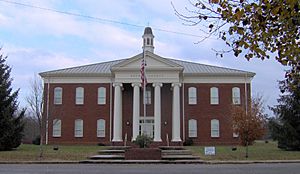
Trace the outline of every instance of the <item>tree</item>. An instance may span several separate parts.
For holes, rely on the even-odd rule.
[[[29,96],[26,97],[26,100],[29,106],[30,111],[31,113],[38,121],[40,136],[40,158],[44,157],[43,156],[43,134],[42,136],[43,128],[43,120],[42,116],[43,106],[43,87],[41,79],[37,76],[35,75],[33,80],[31,82],[31,90]]]
[[[278,100],[278,105],[271,108],[274,113],[277,117],[270,121],[270,126],[273,138],[278,141],[278,147],[287,150],[300,150],[300,75],[296,76],[293,76],[293,80],[288,81],[284,80],[279,82],[280,88],[282,94]]]
[[[266,121],[266,114],[264,114],[263,100],[262,96],[257,96],[253,98],[252,99],[251,104],[251,108],[247,112],[244,107],[233,105],[232,108],[232,113],[233,131],[237,134],[239,135],[241,142],[242,145],[247,147],[246,152],[246,157],[248,157],[248,145],[253,145],[254,141],[260,138],[264,135],[266,128],[265,129]]]
[[[287,65],[291,67],[291,71],[286,72],[286,78],[288,79],[295,74],[299,74],[300,70],[300,40],[299,36],[300,30],[300,5],[299,0],[255,0],[251,1],[245,0],[189,0],[192,6],[191,9],[187,8],[187,14],[183,14],[177,11],[174,6],[173,6],[177,15],[189,25],[203,25],[205,29],[202,30],[205,37],[202,41],[209,37],[216,36],[224,41],[229,48],[229,50],[217,51],[217,55],[223,56],[224,53],[231,52],[237,57],[242,53],[247,60],[253,59],[251,58],[269,59],[271,56],[283,65]]]
[[[11,68],[5,63],[7,57],[5,57],[0,53],[0,151],[6,150],[10,150],[17,147],[21,144],[22,136],[22,132],[24,127],[23,120],[25,109],[19,112],[18,111],[18,104],[17,99],[19,90],[12,92],[12,88],[11,86],[12,80],[10,77]]]

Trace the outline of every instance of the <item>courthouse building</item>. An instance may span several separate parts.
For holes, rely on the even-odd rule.
[[[50,144],[123,144],[125,140],[127,144],[136,139],[139,134],[143,133],[153,137],[154,143],[160,145],[165,145],[169,143],[173,145],[180,145],[189,138],[196,144],[208,145],[221,144],[237,144],[239,137],[232,131],[232,122],[230,109],[232,105],[238,105],[246,108],[249,107],[251,81],[255,73],[179,60],[162,57],[154,53],[154,36],[150,27],[144,29],[142,53],[129,58],[45,72],[39,73],[44,80],[45,94],[44,117],[48,118],[46,136],[46,142]],[[145,78],[147,82],[144,88],[141,82],[141,68],[145,57]]]

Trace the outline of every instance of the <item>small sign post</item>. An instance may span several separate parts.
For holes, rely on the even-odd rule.
[[[204,150],[205,155],[215,155],[216,154],[215,147],[205,147]]]

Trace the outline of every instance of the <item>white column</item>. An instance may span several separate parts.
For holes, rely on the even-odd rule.
[[[135,141],[137,136],[138,136],[139,132],[139,125],[140,109],[140,88],[141,84],[139,83],[132,83],[133,91],[133,114],[132,131],[133,129],[132,136],[132,141]]]
[[[122,90],[121,92],[122,83],[115,83],[113,84],[114,88],[114,111],[113,128],[113,142],[118,142],[122,141]]]
[[[162,141],[161,136],[161,91],[162,83],[153,83],[153,87],[155,87],[155,92],[154,90],[155,95],[154,102],[154,134],[154,141],[156,142],[160,142]]]
[[[173,97],[172,114],[172,142],[180,142],[182,141],[180,135],[180,91],[179,89],[181,85],[180,83],[174,83],[172,84],[173,90]]]

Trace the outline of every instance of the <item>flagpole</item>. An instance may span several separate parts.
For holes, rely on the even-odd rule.
[[[144,112],[143,116],[144,114],[143,126],[143,130],[142,134],[144,134],[146,130],[145,126],[146,124],[146,79],[145,81],[146,77],[146,65],[145,54],[145,50],[143,50],[143,55],[144,71],[143,86],[143,102]]]

